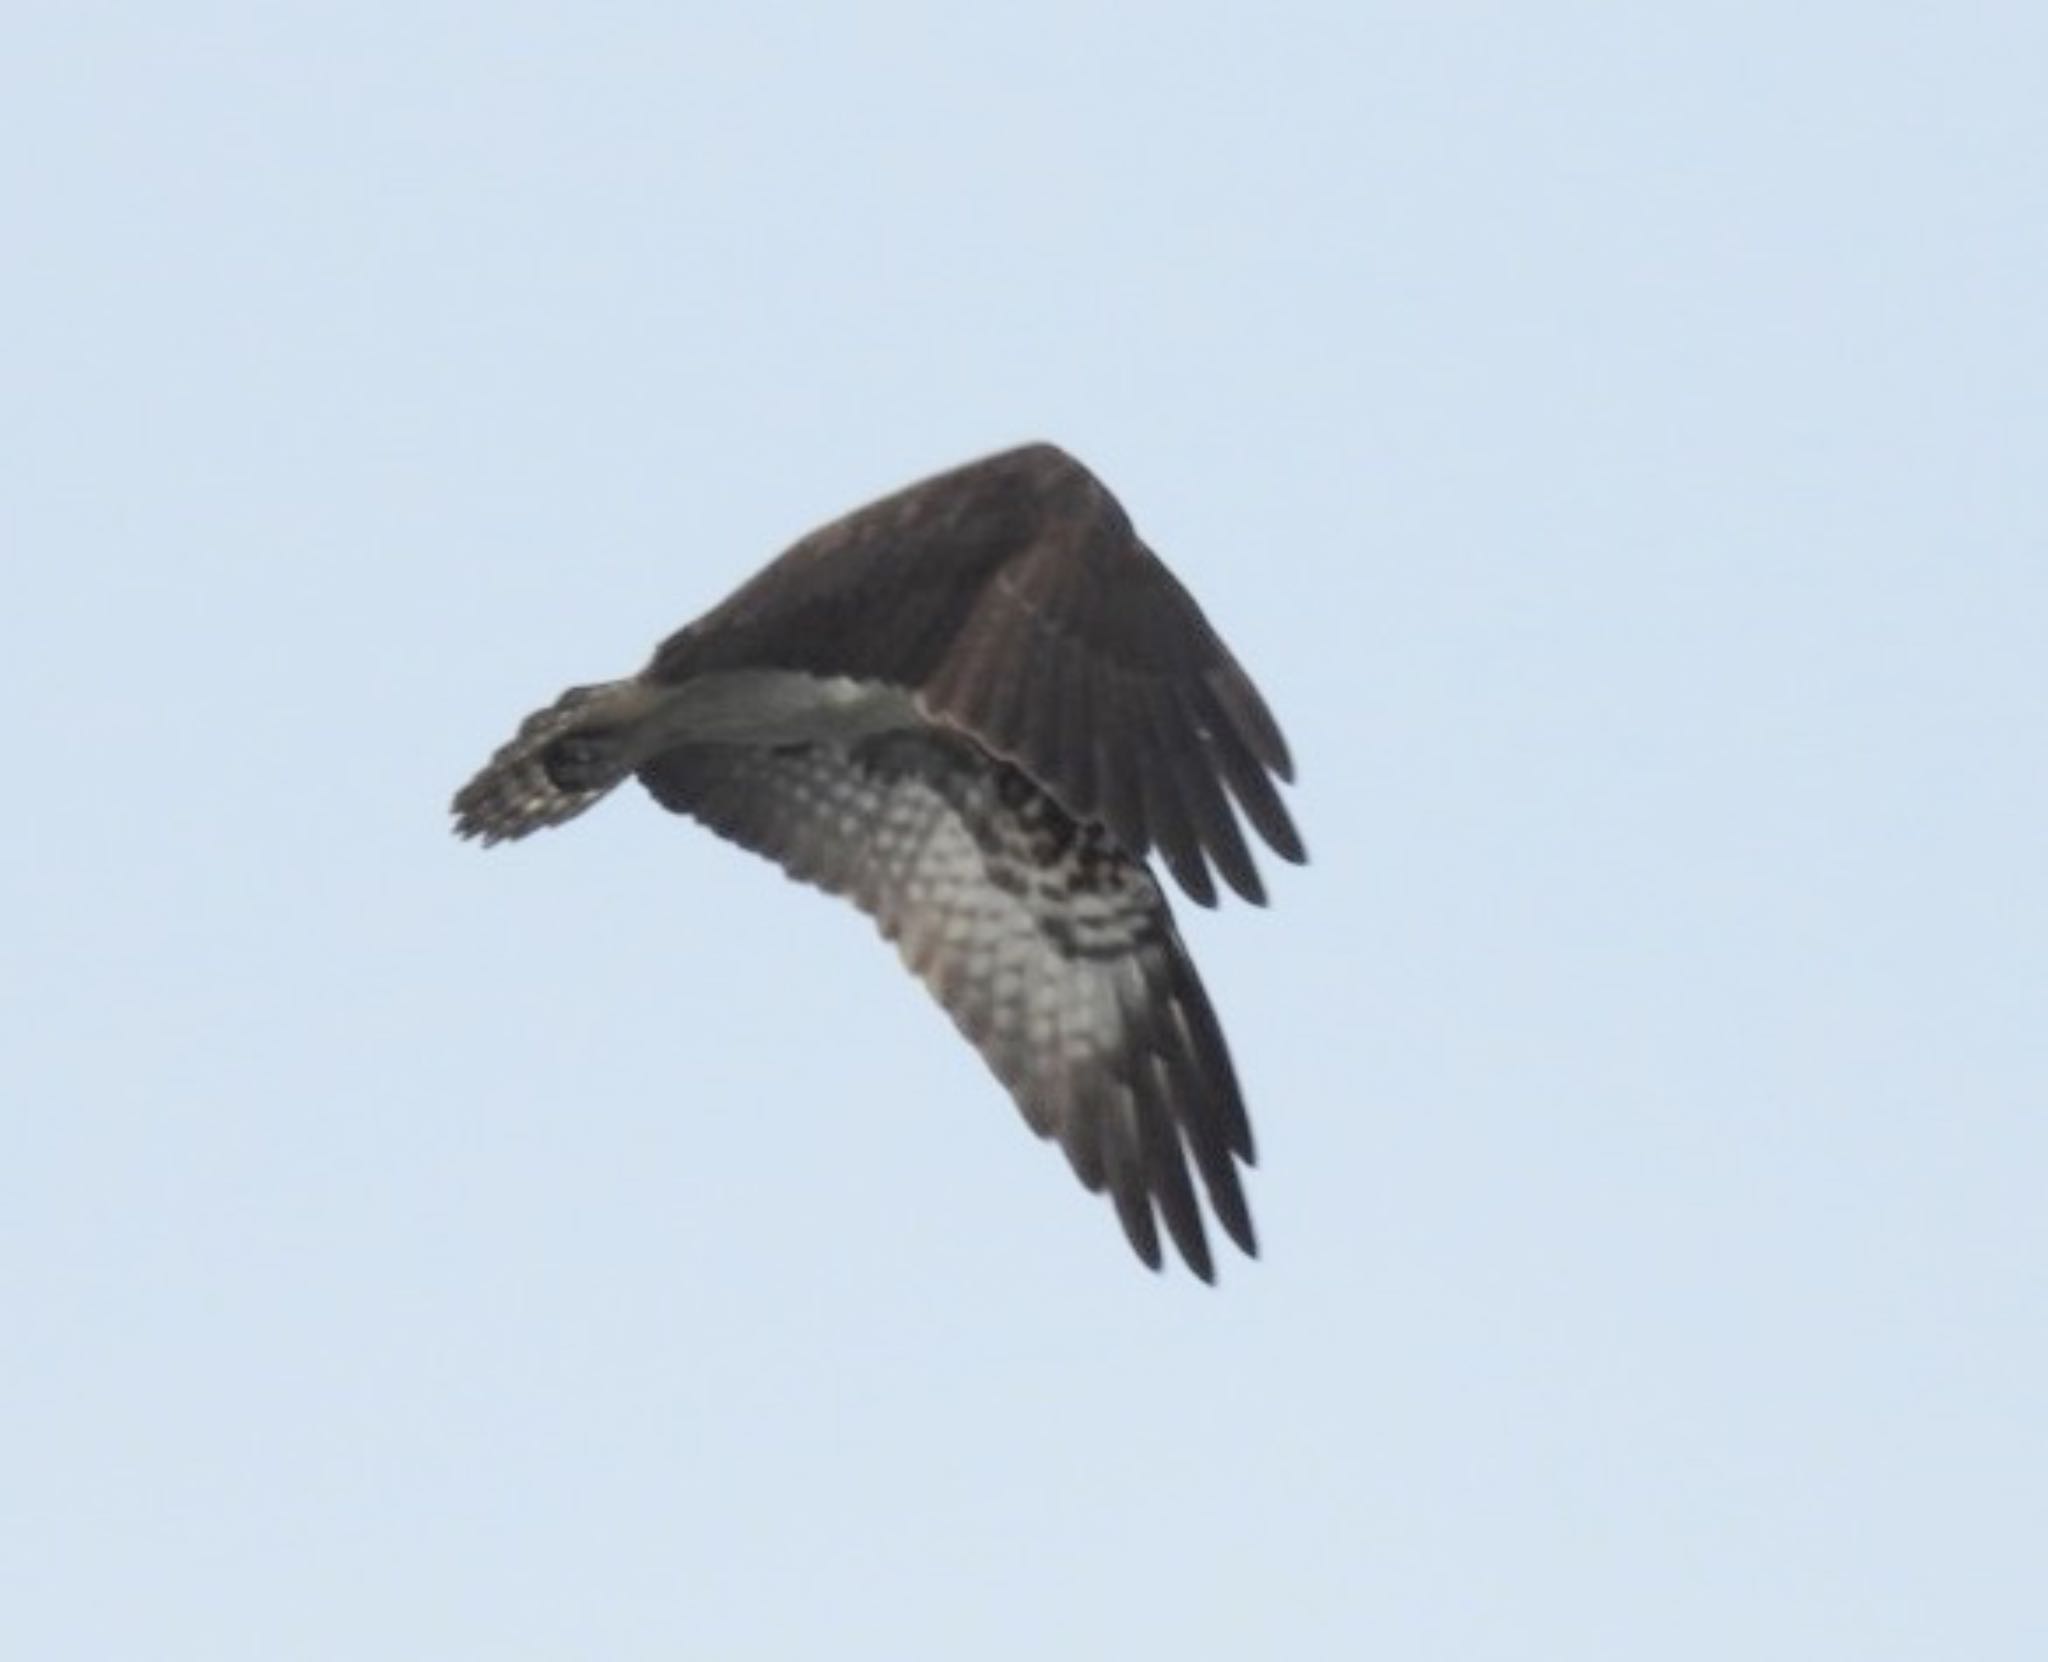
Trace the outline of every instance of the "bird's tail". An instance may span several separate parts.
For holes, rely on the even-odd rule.
[[[642,699],[637,679],[570,689],[552,705],[527,717],[514,736],[452,800],[458,835],[488,844],[522,837],[535,830],[565,822],[587,809],[623,780],[634,768],[629,736]]]

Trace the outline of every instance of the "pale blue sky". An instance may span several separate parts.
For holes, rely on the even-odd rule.
[[[0,857],[8,993],[0,1010],[0,1653],[44,1660],[867,1657],[2032,1658],[2048,1653],[2048,780],[2048,13],[2033,5],[461,6],[17,4],[0,55],[0,536],[0,688],[15,716]],[[1265,686],[1299,754],[1308,870],[1271,869],[1276,905],[1183,919],[1237,1049],[1265,1157],[1252,1191],[1268,1254],[1211,1289],[1145,1272],[859,917],[627,795],[563,834],[485,855],[446,835],[445,798],[532,704],[618,672],[810,524],[920,474],[1030,436],[1063,442],[1106,476]]]

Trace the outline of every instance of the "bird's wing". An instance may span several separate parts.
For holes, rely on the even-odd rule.
[[[1258,691],[1187,592],[1141,540],[1108,489],[1083,466],[1051,445],[1032,445],[950,471],[869,505],[803,538],[718,607],[662,644],[645,674],[655,682],[681,681],[709,670],[764,666],[885,681],[913,690],[926,713],[1021,767],[1078,820],[1102,822],[1136,858],[1156,848],[1183,889],[1205,906],[1216,899],[1210,864],[1245,898],[1262,902],[1264,890],[1236,817],[1241,812],[1278,854],[1297,863],[1306,855],[1273,781],[1293,778],[1286,743]]]
[[[660,802],[868,912],[1003,1082],[1037,1135],[1057,1139],[1086,1187],[1110,1193],[1131,1245],[1150,1266],[1160,1264],[1158,1217],[1196,1274],[1214,1275],[1189,1161],[1225,1231],[1249,1254],[1257,1249],[1235,1161],[1253,1160],[1252,1137],[1222,1033],[1157,885],[1142,865],[1120,852],[1098,826],[1078,824],[1018,771],[945,734],[899,732],[845,746],[675,747],[641,768],[641,779]]]

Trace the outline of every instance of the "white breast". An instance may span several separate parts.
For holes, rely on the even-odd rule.
[[[843,742],[880,732],[924,725],[909,692],[898,687],[844,677],[821,678],[797,672],[764,669],[712,672],[660,691],[660,697],[646,717],[636,748],[649,755],[683,742],[773,745],[812,741]]]

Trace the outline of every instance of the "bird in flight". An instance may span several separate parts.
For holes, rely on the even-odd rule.
[[[634,774],[658,802],[867,912],[997,1075],[1038,1137],[1056,1139],[1085,1188],[1109,1194],[1133,1250],[1153,1269],[1161,1265],[1160,1223],[1196,1276],[1215,1278],[1196,1181],[1222,1230],[1249,1256],[1258,1250],[1238,1167],[1254,1162],[1253,1136],[1222,1032],[1146,857],[1204,907],[1216,904],[1215,875],[1252,904],[1266,898],[1239,816],[1283,859],[1302,863],[1306,851],[1273,782],[1293,779],[1289,750],[1263,699],[1189,594],[1142,541],[1106,485],[1058,447],[1035,443],[912,484],[803,537],[722,603],[663,642],[636,676],[571,690],[529,718],[452,801],[458,834],[492,844],[570,820]]]

